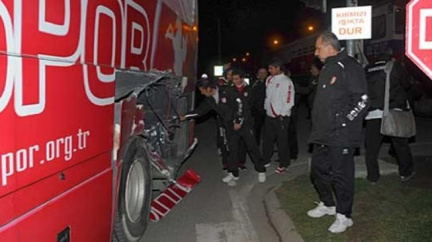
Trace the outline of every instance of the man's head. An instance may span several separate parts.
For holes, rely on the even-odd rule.
[[[234,85],[239,86],[243,85],[244,83],[244,75],[242,71],[237,69],[234,69],[232,72],[232,81]]]
[[[274,60],[273,62],[269,64],[269,68],[268,70],[270,74],[270,75],[275,76],[273,75],[278,75],[283,73],[284,67],[282,62],[278,60]]]
[[[233,70],[230,66],[229,68],[225,69],[224,74],[225,79],[230,82],[232,81],[232,74]]]
[[[327,31],[319,35],[319,36],[316,41],[315,48],[315,56],[317,56],[323,63],[328,57],[332,56],[336,56],[339,52],[341,48],[339,41],[336,35],[331,32]]]
[[[266,80],[266,79],[268,75],[268,71],[264,68],[260,68],[257,73],[257,78],[262,81],[265,80]]]
[[[216,82],[208,78],[201,78],[197,83],[197,87],[198,87],[202,95],[209,97],[215,94],[216,88],[217,90],[217,86]]]
[[[384,60],[387,61],[392,60],[394,53],[392,48],[390,47],[386,47],[388,48],[385,48],[383,52],[380,54],[379,58],[380,60]]]

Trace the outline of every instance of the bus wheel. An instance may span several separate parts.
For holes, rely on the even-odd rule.
[[[151,187],[152,180],[151,177],[151,169],[149,157],[147,152],[143,146],[142,140],[135,136],[125,147],[125,151],[123,156],[124,162],[122,167],[116,215],[115,219],[113,239],[114,242],[138,241],[143,235],[146,229],[148,221],[150,209],[151,195],[152,194]]]

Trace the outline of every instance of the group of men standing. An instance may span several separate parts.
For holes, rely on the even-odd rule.
[[[239,169],[245,169],[246,152],[248,153],[258,174],[258,182],[266,182],[266,168],[270,164],[274,149],[275,140],[279,151],[280,164],[275,172],[280,174],[284,173],[289,165],[290,159],[288,144],[288,132],[289,118],[294,101],[294,86],[290,78],[284,75],[282,63],[275,61],[268,66],[271,76],[267,78],[267,70],[263,69],[259,71],[258,80],[252,88],[244,82],[244,73],[238,69],[226,69],[225,78],[217,82],[208,78],[201,78],[197,84],[200,91],[206,98],[196,109],[181,117],[182,120],[201,116],[213,109],[217,114],[218,133],[217,133],[218,145],[222,155],[223,165],[229,173],[221,180],[231,186],[235,186],[239,176]],[[265,131],[263,142],[263,155],[259,148],[261,129],[263,122]]]
[[[336,233],[343,232],[354,223],[351,217],[354,193],[354,150],[362,145],[362,135],[363,121],[370,107],[383,108],[374,101],[382,93],[375,95],[369,90],[365,71],[356,59],[347,55],[346,51],[341,48],[338,38],[332,32],[324,32],[316,39],[315,54],[323,64],[317,83],[311,113],[312,129],[308,142],[314,145],[311,163],[311,181],[318,194],[319,200],[318,206],[308,211],[307,215],[313,218],[317,218],[327,215],[335,215],[335,220],[329,228],[329,232]],[[208,78],[204,78],[198,81],[198,88],[206,98],[200,106],[181,118],[183,120],[203,115],[213,109],[217,112],[222,154],[229,174],[221,180],[233,186],[239,178],[239,168],[243,166],[247,150],[258,174],[258,182],[266,182],[266,167],[271,161],[275,142],[278,150],[279,164],[275,172],[279,174],[286,172],[291,160],[288,129],[294,105],[295,92],[293,82],[284,72],[283,62],[274,61],[268,65],[269,78],[267,75],[267,70],[263,68],[258,71],[258,79],[251,89],[244,84],[242,71],[228,69],[227,74],[232,77],[232,84],[226,81],[219,83]],[[369,135],[370,141],[366,142],[370,151],[375,153],[371,155],[366,154],[369,180],[375,183],[379,178],[379,172],[376,162],[376,149],[382,140],[379,135],[376,122],[369,122],[369,126],[374,126]],[[414,175],[412,167],[412,157],[409,150],[400,152],[400,157],[405,160],[400,170],[401,180],[408,180]],[[263,153],[259,152],[260,134],[264,122]],[[395,139],[394,144],[401,150],[400,146],[407,147],[407,140]],[[372,93],[372,98],[367,96]]]

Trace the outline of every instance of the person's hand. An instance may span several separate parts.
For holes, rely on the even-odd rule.
[[[239,130],[241,128],[241,124],[235,123],[234,126],[234,130]]]
[[[180,121],[182,122],[186,120],[186,117],[184,115],[180,115],[179,118]]]

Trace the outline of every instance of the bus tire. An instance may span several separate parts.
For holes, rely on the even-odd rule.
[[[117,242],[131,242],[138,241],[144,234],[147,227],[150,210],[150,206],[152,190],[151,168],[149,155],[143,144],[142,138],[138,137],[132,137],[130,141],[124,146],[123,163],[121,173],[115,218],[112,241]]]

